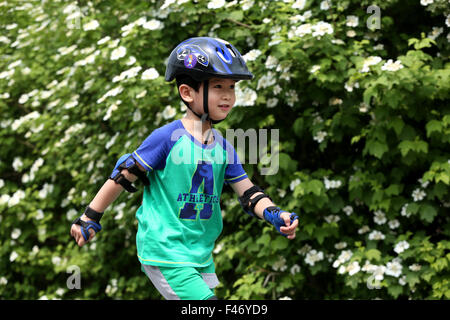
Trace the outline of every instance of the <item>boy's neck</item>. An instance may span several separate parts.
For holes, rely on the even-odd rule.
[[[183,123],[187,123],[188,124],[190,129],[193,130],[200,130],[200,126],[202,129],[202,134],[203,134],[208,130],[212,129],[212,127],[210,121],[203,121],[203,122],[196,116],[192,113],[188,112],[183,118]]]
[[[214,142],[214,135],[212,134],[212,130],[211,125],[209,121],[205,121],[203,122],[196,117],[188,117],[187,115],[181,119],[183,125],[187,131],[199,141],[203,144],[209,144]],[[204,141],[207,140],[207,142]]]

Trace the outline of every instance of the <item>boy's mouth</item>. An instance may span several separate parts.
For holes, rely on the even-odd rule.
[[[218,108],[224,109],[222,110],[227,110],[231,108],[231,106],[227,104],[222,104],[218,106],[220,107]]]

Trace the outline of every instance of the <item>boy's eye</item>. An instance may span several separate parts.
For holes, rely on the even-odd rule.
[[[221,88],[223,87],[219,84],[218,84],[213,87],[217,88]]]

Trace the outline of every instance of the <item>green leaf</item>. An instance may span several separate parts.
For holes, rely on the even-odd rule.
[[[436,215],[437,215],[437,211],[433,206],[429,205],[424,205],[421,207],[420,214],[420,218],[425,221],[429,223],[431,223]]]
[[[370,249],[366,251],[365,254],[368,259],[371,260],[379,261],[381,258],[381,252],[379,250],[375,249]]]
[[[433,132],[438,132],[438,133],[442,132],[443,126],[441,122],[436,120],[430,120],[426,125],[427,137],[430,137]]]
[[[403,291],[403,287],[400,285],[390,285],[386,288],[388,289],[388,293],[396,299]]]
[[[367,152],[372,155],[379,159],[381,159],[381,158],[385,152],[386,153],[389,150],[387,144],[379,142],[380,141],[374,140],[368,140],[365,147],[364,152],[368,151]]]
[[[271,245],[274,250],[282,250],[287,248],[289,244],[289,240],[286,238],[280,235],[281,236],[277,236],[271,243]]]
[[[323,183],[319,180],[315,179],[312,180],[307,182],[306,185],[306,191],[310,193],[314,193],[315,195],[320,196],[321,193],[324,188],[324,187]]]

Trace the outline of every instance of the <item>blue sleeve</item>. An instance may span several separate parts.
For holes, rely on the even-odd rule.
[[[170,150],[170,146],[169,144],[171,135],[169,131],[168,133],[167,127],[162,127],[153,131],[144,141],[132,154],[136,161],[140,163],[146,170],[152,170],[161,169],[165,167],[166,159],[168,154]]]
[[[231,183],[235,183],[244,179],[248,177],[241,163],[237,153],[233,146],[226,141],[225,143],[226,147],[228,162],[225,171],[225,175],[224,182],[227,184]]]

